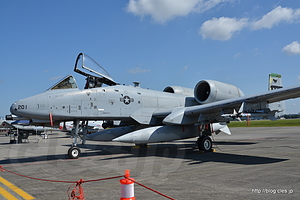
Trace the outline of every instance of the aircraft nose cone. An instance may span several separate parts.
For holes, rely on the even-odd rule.
[[[32,99],[23,99],[18,101],[17,101],[12,104],[10,108],[10,112],[15,115],[22,116],[26,117],[24,115],[28,114],[30,110],[29,109],[31,105],[30,104],[34,102]]]
[[[15,114],[15,113],[17,110],[17,103],[16,102],[12,104],[10,108],[10,112],[13,114]]]

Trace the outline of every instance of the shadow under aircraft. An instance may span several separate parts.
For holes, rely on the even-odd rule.
[[[182,159],[182,162],[189,162],[189,165],[202,164],[208,162],[227,163],[245,165],[255,165],[268,164],[286,161],[287,159],[283,159],[260,156],[246,155],[222,152],[222,148],[219,152],[212,152],[200,153],[196,149],[195,143],[191,141],[182,141],[179,143],[154,144],[147,148],[134,148],[130,146],[94,144],[79,145],[83,148],[88,149],[88,153],[82,153],[82,159],[76,161],[76,165],[80,165],[81,162],[84,162],[84,158],[96,158],[101,156],[100,160],[105,161],[130,158],[145,158],[151,156],[178,159]],[[39,156],[22,158],[22,154],[20,158],[8,158],[0,161],[1,165],[8,165],[29,164],[35,162],[41,162],[65,160],[68,158],[65,154],[50,154]],[[254,142],[221,142],[216,143],[219,145],[224,145],[239,146],[243,145],[247,146],[257,144]]]

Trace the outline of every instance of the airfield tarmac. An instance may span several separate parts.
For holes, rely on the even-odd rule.
[[[152,144],[146,149],[135,149],[129,144],[109,142],[101,142],[87,141],[86,146],[80,145],[82,153],[80,158],[76,160],[68,159],[66,154],[72,141],[65,133],[59,132],[49,133],[49,139],[44,139],[34,136],[29,136],[29,143],[9,144],[9,137],[0,134],[0,164],[6,169],[24,175],[38,178],[65,181],[92,180],[123,175],[126,168],[130,169],[132,178],[145,185],[175,199],[300,199],[300,127],[251,128],[231,128],[232,135],[228,136],[222,133],[214,137],[216,152],[200,153],[195,149],[195,138],[191,139],[166,143]],[[30,179],[5,172],[0,172],[0,176],[36,199],[51,200],[68,199],[67,192],[72,183],[50,182]],[[120,187],[119,178],[115,179],[93,182],[82,183],[86,199],[120,199]],[[167,198],[135,184],[135,199],[151,199],[162,200]],[[18,199],[23,199],[12,186],[8,186],[1,178],[0,187],[1,194],[5,191]],[[4,196],[0,195],[0,199],[6,199]]]

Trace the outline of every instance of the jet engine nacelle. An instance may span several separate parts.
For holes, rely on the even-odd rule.
[[[177,94],[188,96],[193,97],[194,95],[193,89],[183,87],[179,86],[169,86],[167,87],[162,91],[165,92]]]
[[[233,85],[213,80],[202,80],[195,86],[194,93],[195,98],[198,103],[203,104],[214,102],[218,101],[237,97],[244,96],[244,93],[237,87]]]

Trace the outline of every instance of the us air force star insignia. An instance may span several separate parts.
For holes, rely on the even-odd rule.
[[[134,99],[129,97],[130,96],[125,96],[122,98],[120,98],[120,101],[127,105],[128,105],[133,102],[134,102]]]
[[[127,105],[130,104],[131,100],[130,97],[126,96],[123,98],[123,102]]]

